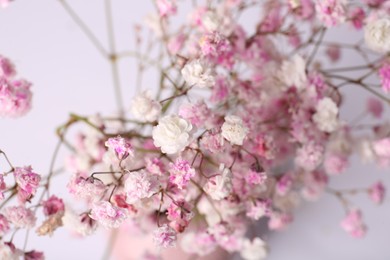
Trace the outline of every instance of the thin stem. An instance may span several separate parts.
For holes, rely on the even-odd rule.
[[[112,253],[112,251],[118,236],[118,229],[112,229],[111,232],[111,234],[108,242],[104,254],[102,258],[102,260],[109,260]]]

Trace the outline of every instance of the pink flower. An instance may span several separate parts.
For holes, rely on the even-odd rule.
[[[348,159],[348,157],[341,155],[334,154],[331,154],[327,155],[324,161],[324,165],[325,171],[329,174],[334,175],[342,173],[347,168],[349,164]]]
[[[165,17],[167,16],[176,14],[177,10],[175,0],[157,0],[156,3],[161,17]]]
[[[118,137],[110,138],[105,142],[105,146],[114,151],[117,156],[119,160],[123,160],[127,158],[129,155],[134,157],[133,150],[131,143],[126,139],[119,136]]]
[[[153,240],[156,246],[165,248],[174,247],[175,247],[176,243],[177,236],[176,235],[176,231],[172,228],[166,224],[163,225],[153,232]]]
[[[179,116],[180,116],[188,121],[193,125],[200,127],[207,125],[208,121],[212,120],[212,114],[210,110],[204,102],[205,101],[198,101],[198,102],[194,104],[190,104],[182,105],[179,110]],[[206,128],[210,128],[208,127],[206,126]]]
[[[387,93],[390,92],[390,64],[388,63],[384,63],[381,68],[380,68],[378,72],[379,74],[380,79],[381,77],[381,82],[383,91]]]
[[[0,236],[3,237],[10,229],[9,221],[7,219],[4,215],[0,214]]]
[[[267,179],[267,175],[266,172],[258,172],[254,170],[251,169],[245,176],[245,178],[246,182],[250,185],[259,185],[264,184]]]
[[[9,77],[7,78],[13,77],[16,73],[13,63],[8,59],[7,58],[0,55],[0,77],[2,76]],[[0,0],[0,5],[5,2],[9,2],[8,1]]]
[[[385,138],[373,142],[373,149],[376,155],[378,156],[379,160],[386,164],[387,161],[390,160],[390,138]]]
[[[315,171],[313,172],[309,172],[305,174],[304,181],[304,186],[301,191],[302,195],[306,200],[313,201],[318,199],[319,197],[323,192],[328,182],[328,177],[324,172],[320,171]]]
[[[322,1],[317,1],[316,7],[317,15],[318,19],[322,22],[328,27],[336,26],[345,21],[346,17],[346,12],[344,2],[343,0],[320,0]]]
[[[53,215],[59,212],[64,212],[65,208],[64,204],[62,199],[59,198],[54,195],[53,194],[50,198],[42,202],[43,210],[43,211],[46,217],[47,216]]]
[[[340,224],[342,228],[352,236],[356,238],[361,238],[365,236],[366,230],[367,229],[365,225],[362,220],[362,215],[359,209],[353,209],[348,212],[348,213],[346,217],[342,220],[341,224]]]
[[[153,159],[147,158],[146,161],[146,170],[151,173],[157,175],[162,175],[165,171],[165,166],[161,159],[157,158],[151,158]]]
[[[254,202],[250,202],[248,203],[249,205],[246,214],[246,216],[254,220],[258,220],[262,217],[271,213],[271,204],[272,204],[270,199],[259,199]]]
[[[43,252],[41,252],[33,250],[34,251],[25,252],[24,255],[24,260],[45,260],[45,256],[44,256]]]
[[[220,133],[218,133],[208,132],[204,134],[200,142],[202,147],[212,153],[215,153],[222,152],[225,143],[224,139]]]
[[[130,172],[125,182],[124,186],[124,190],[126,194],[126,203],[132,204],[136,202],[141,199],[148,198],[155,194],[159,188],[159,184],[158,179],[156,175],[153,175],[143,170],[140,171]]]
[[[4,209],[4,215],[15,227],[20,228],[31,228],[35,226],[36,220],[36,216],[35,216],[33,211],[22,206],[15,206],[13,207],[9,207]]]
[[[22,80],[10,80],[0,76],[0,115],[10,117],[18,117],[24,115],[31,109],[31,105],[32,93],[30,89],[31,85],[28,81]]]
[[[290,190],[292,186],[293,182],[293,179],[291,175],[292,174],[286,173],[279,179],[276,185],[276,191],[279,195],[283,196],[287,194]]]
[[[287,213],[283,213],[273,212],[272,214],[271,212],[270,218],[268,224],[269,229],[274,230],[280,230],[284,229],[292,222],[293,218],[293,217],[291,214]]]
[[[127,211],[124,209],[115,206],[110,203],[111,202],[105,201],[102,201],[95,203],[92,208],[90,215],[91,218],[94,219],[107,228],[117,228],[126,220],[127,216]]]
[[[23,167],[16,167],[14,171],[14,177],[19,189],[23,192],[25,193],[23,197],[29,197],[34,195],[39,185],[41,178],[37,173],[33,172],[33,170],[31,166],[27,166]]]
[[[169,166],[169,170],[170,174],[169,181],[177,186],[180,190],[184,188],[188,183],[195,175],[195,169],[193,168],[192,167],[188,161],[183,159],[179,157],[179,158],[176,159],[175,163],[170,163]]]
[[[382,182],[378,181],[370,187],[368,193],[370,198],[373,202],[377,204],[381,204],[383,201],[385,196],[386,190],[386,189]]]
[[[380,118],[383,112],[383,106],[382,102],[378,99],[370,97],[369,99],[368,97],[366,104],[366,108],[367,112],[369,112],[372,116],[376,118]]]
[[[362,28],[364,23],[364,19],[366,18],[366,15],[364,11],[361,7],[357,7],[353,9],[352,9],[350,13],[350,18],[352,23],[355,28],[356,29],[358,30]]]
[[[71,179],[67,186],[69,192],[79,199],[84,199],[88,201],[89,202],[99,200],[106,190],[106,185],[103,184],[103,182],[97,179],[93,178],[89,178],[85,179],[85,178],[80,176],[74,175]]]
[[[329,45],[326,49],[326,54],[332,63],[333,62],[337,62],[339,60],[341,55],[340,46],[336,44],[331,44],[333,45]]]
[[[296,165],[308,171],[311,171],[315,169],[319,166],[322,161],[324,149],[322,146],[313,142],[308,142],[310,143],[306,144],[297,150],[297,154],[295,160]]]

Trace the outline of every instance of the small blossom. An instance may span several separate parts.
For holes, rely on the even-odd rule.
[[[99,202],[94,204],[91,211],[90,216],[91,218],[96,220],[105,227],[108,228],[117,228],[124,222],[127,217],[127,215],[126,210],[123,209],[115,206],[110,203],[111,202],[105,201],[101,201]]]
[[[267,179],[267,175],[266,172],[258,172],[254,170],[250,170],[245,176],[245,178],[246,182],[250,185],[259,185],[264,184]]]
[[[272,230],[281,230],[285,228],[292,222],[293,218],[294,217],[290,214],[286,213],[280,213],[274,212],[270,214],[270,218],[268,224],[269,229]]]
[[[0,259],[9,260],[20,260],[20,258],[15,249],[15,247],[12,243],[8,243],[0,242]]]
[[[363,8],[359,7],[355,7],[357,8],[352,9],[350,14],[350,18],[352,23],[355,28],[356,29],[358,30],[362,28],[364,23],[363,24],[365,17],[366,19],[366,15]]]
[[[4,215],[0,214],[0,237],[3,237],[10,229],[9,221],[8,220]]]
[[[18,185],[18,187],[27,193],[31,195],[34,195],[39,185],[41,179],[39,175],[34,172],[31,166],[28,166],[24,167],[16,167],[14,171],[15,180]]]
[[[32,93],[30,89],[31,85],[32,84],[25,80],[10,80],[0,76],[0,115],[10,117],[17,117],[25,115],[31,108],[32,98]]]
[[[257,237],[252,240],[251,242],[249,239],[245,239],[243,242],[242,248],[240,253],[244,260],[261,260],[266,258],[268,254],[267,246],[263,240]]]
[[[225,121],[221,128],[222,133],[221,133],[223,137],[227,140],[233,145],[243,145],[243,142],[247,135],[249,131],[249,130],[244,124],[241,118],[237,116],[231,115],[225,117]]]
[[[162,175],[165,171],[165,166],[161,159],[157,158],[147,158],[146,161],[146,170],[151,173],[157,175]]]
[[[206,132],[202,137],[200,142],[202,147],[212,153],[217,153],[222,151],[224,146],[224,140],[223,136],[219,133]]]
[[[132,204],[136,202],[141,199],[148,198],[158,191],[159,185],[158,180],[156,175],[152,175],[147,172],[143,170],[138,171],[134,171],[129,173],[124,185],[124,190],[126,194],[126,203]]]
[[[176,14],[177,9],[176,5],[175,0],[157,0],[156,3],[161,17],[165,17],[171,15]]]
[[[204,102],[205,101],[200,101],[195,104],[182,105],[179,110],[179,116],[189,121],[193,125],[197,127],[200,127],[205,125],[212,117],[211,111],[210,110]],[[206,128],[210,128],[208,127],[206,126]]]
[[[278,181],[276,185],[276,191],[279,195],[284,196],[289,192],[291,188],[293,183],[293,179],[291,175],[292,174],[286,173],[288,174],[284,174]]]
[[[297,150],[297,154],[295,158],[295,163],[302,168],[308,171],[311,171],[315,169],[319,166],[322,161],[324,149],[322,146],[313,142],[309,142],[311,143],[306,144]]]
[[[62,199],[59,198],[54,195],[53,194],[50,198],[42,202],[43,210],[43,211],[46,217],[47,216],[53,215],[59,213],[63,213],[65,209],[65,207]]]
[[[377,204],[381,204],[383,202],[385,195],[386,191],[385,187],[382,182],[378,181],[370,187],[368,193],[370,198],[373,202]]]
[[[336,130],[339,124],[338,117],[338,108],[336,104],[331,98],[327,97],[325,97],[319,101],[316,107],[316,112],[312,117],[319,130],[330,133]]]
[[[375,98],[371,98],[371,97],[367,99],[366,105],[366,109],[372,116],[376,118],[380,118],[382,116],[383,110],[383,105],[381,101]],[[389,85],[389,91],[390,89],[390,83]],[[390,76],[389,78],[389,83],[390,81]]]
[[[3,56],[0,55],[0,76],[4,76],[9,78],[14,76],[16,73],[13,63],[7,58]],[[0,0],[0,5],[5,2],[7,2],[10,0]]]
[[[306,64],[305,60],[299,55],[295,55],[289,60],[287,60],[283,61],[279,75],[282,82],[288,87],[295,87],[299,90],[300,90],[304,89],[307,85]]]
[[[379,70],[378,72],[379,74],[380,79],[381,77],[381,82],[383,91],[387,93],[390,92],[390,65],[389,63],[385,63]],[[389,43],[390,45],[390,41],[389,39]],[[390,25],[389,28],[390,30]],[[389,37],[390,39],[390,36]],[[390,47],[389,48],[390,50]]]
[[[175,247],[176,243],[177,236],[176,235],[176,231],[172,228],[166,224],[164,224],[164,225],[160,227],[153,232],[153,240],[156,246],[164,248]]]
[[[336,44],[331,44],[333,45],[329,45],[326,49],[326,54],[328,58],[329,58],[331,62],[335,63],[335,62],[339,61],[341,54],[340,47],[341,49],[340,45]]]
[[[221,173],[209,179],[206,185],[205,190],[214,200],[221,200],[226,197],[231,193],[232,189],[232,174],[229,168],[226,168],[222,163],[219,168],[219,169]]]
[[[191,178],[195,177],[195,169],[193,168],[192,167],[188,161],[183,159],[179,157],[179,158],[176,159],[175,163],[170,163],[169,166],[169,170],[170,174],[169,181],[177,186],[180,190],[183,189],[187,185]]]
[[[267,199],[259,199],[261,200],[257,200],[254,202],[250,202],[247,211],[246,216],[254,220],[258,220],[262,217],[269,214],[271,211],[271,200]]]
[[[36,220],[36,216],[35,216],[33,211],[22,206],[15,206],[13,207],[9,207],[4,209],[4,215],[15,227],[20,228],[31,228],[35,226]]]
[[[93,219],[87,214],[77,214],[70,209],[66,208],[64,216],[62,218],[63,225],[74,232],[78,235],[83,237],[86,236],[93,234],[97,227],[97,222]]]
[[[390,19],[389,17],[386,17],[382,18],[370,21],[368,23],[365,27],[365,41],[368,47],[374,51],[382,53],[390,51]]]
[[[348,167],[349,163],[348,164],[348,159],[346,156],[334,154],[330,154],[325,157],[324,164],[325,171],[329,174],[333,175],[334,174],[339,174],[343,172]]]
[[[205,88],[214,86],[215,82],[215,77],[214,72],[210,66],[210,65],[205,62],[205,61],[198,59],[191,61],[187,63],[181,71],[182,76],[189,86],[196,86],[200,88]]]
[[[332,27],[338,25],[346,20],[346,9],[344,4],[345,0],[320,0],[322,1],[317,1],[316,7],[317,15],[318,19],[322,22],[328,27]]]
[[[181,242],[181,247],[185,252],[189,253],[193,253],[202,256],[208,255],[209,254],[215,250],[217,246],[216,242],[213,236],[207,232],[203,231],[203,232],[194,233],[186,232],[183,236]]]
[[[385,138],[373,142],[373,149],[376,155],[381,159],[390,159],[390,138]]]
[[[45,260],[45,257],[43,252],[41,252],[33,250],[34,251],[25,252],[24,255],[24,260]]]
[[[142,92],[135,97],[133,99],[131,103],[131,112],[136,120],[138,120],[142,122],[153,122],[157,120],[161,112],[162,107],[160,103],[152,98],[152,92],[149,90],[147,90]]]
[[[192,129],[192,125],[186,120],[175,115],[169,115],[160,119],[158,125],[153,128],[152,136],[156,147],[161,147],[161,152],[168,154],[173,154],[181,152],[188,146],[191,140],[190,138],[191,136],[190,132]]]
[[[203,26],[207,31],[212,32],[216,31],[220,25],[221,23],[220,19],[216,13],[217,12],[210,11],[206,11],[201,17],[201,22]]]
[[[110,138],[105,142],[105,146],[114,151],[117,156],[119,160],[123,160],[127,158],[129,156],[133,156],[133,149],[131,143],[126,139],[119,136],[117,137]]]
[[[91,201],[99,200],[106,190],[106,186],[99,180],[94,178],[89,178],[85,179],[85,178],[75,175],[71,178],[71,180],[67,186],[69,192],[75,196],[75,197],[80,199],[84,199],[90,202]]]
[[[361,238],[365,236],[366,230],[367,229],[362,219],[362,215],[360,211],[361,210],[353,209],[348,212],[347,216],[343,219],[341,223],[341,227],[353,237],[357,238]]]

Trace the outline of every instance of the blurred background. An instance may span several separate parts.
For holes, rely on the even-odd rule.
[[[0,53],[13,61],[19,74],[33,83],[33,109],[24,117],[17,119],[0,119],[0,148],[6,152],[14,165],[32,165],[37,172],[43,175],[47,174],[51,158],[56,142],[55,129],[67,120],[70,112],[76,112],[81,115],[90,115],[100,111],[107,114],[115,111],[116,107],[109,63],[97,51],[65,11],[57,0],[24,1],[16,0],[7,9],[0,9]],[[325,194],[318,202],[305,202],[297,209],[294,222],[286,231],[263,235],[272,249],[269,260],[312,260],[346,259],[363,260],[369,259],[380,260],[390,259],[390,248],[387,243],[390,239],[390,204],[387,198],[382,206],[375,206],[364,194],[353,197],[353,202],[362,209],[369,231],[364,239],[353,239],[338,226],[344,215],[344,210],[334,196]],[[106,247],[107,231],[99,230],[96,235],[82,239],[76,238],[66,230],[60,229],[51,237],[37,237],[34,233],[29,236],[28,248],[45,251],[46,259],[100,259]],[[155,10],[151,1],[113,0],[115,35],[118,51],[134,50],[134,25],[143,21],[145,15]],[[380,179],[390,188],[389,170],[379,169],[371,165],[362,165],[355,157],[348,171],[340,176],[332,177],[330,187],[344,189],[368,186]],[[108,48],[108,42],[103,1],[91,0],[67,0],[73,9],[78,13],[104,46]],[[349,95],[345,98],[341,117],[345,119],[355,118],[365,107],[365,100],[370,95],[363,90],[348,85],[342,90]],[[136,62],[130,59],[123,59],[120,63],[120,72],[125,106],[129,107],[129,102],[136,91]],[[362,37],[362,33],[345,26],[334,30],[327,35],[328,39],[355,43]],[[67,198],[66,186],[69,175],[54,178],[55,191]],[[357,64],[361,61],[354,53],[344,52],[342,56],[342,64]],[[153,77],[144,78],[143,88],[153,88]],[[242,17],[244,23],[250,24],[252,15]],[[24,241],[24,233],[18,233],[16,239]],[[57,165],[63,165],[64,156],[60,156]],[[132,245],[127,245],[130,251]]]

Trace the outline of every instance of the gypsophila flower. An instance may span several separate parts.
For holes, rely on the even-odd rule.
[[[156,175],[152,175],[144,170],[129,172],[128,176],[124,184],[124,190],[126,194],[126,203],[132,204],[136,202],[141,199],[148,198],[158,191],[159,185],[158,179]]]
[[[297,150],[297,154],[295,158],[295,163],[300,167],[308,171],[311,171],[318,167],[322,161],[324,148],[320,145],[313,142],[309,142],[311,143],[306,144]]]
[[[381,78],[381,82],[383,91],[387,93],[390,92],[390,64],[386,63],[385,64],[384,63],[380,69],[379,69],[378,73],[380,78]]]
[[[330,133],[336,130],[339,124],[338,117],[338,108],[336,104],[332,99],[328,97],[325,97],[319,101],[316,107],[316,112],[313,116],[312,118],[314,122],[317,126],[319,130]]]
[[[365,236],[366,232],[366,227],[364,223],[363,223],[361,211],[357,209],[350,209],[346,217],[342,220],[341,224],[341,227],[353,237],[357,238],[361,238]]]
[[[7,260],[20,260],[20,259],[19,255],[15,252],[15,247],[12,245],[14,244],[8,243],[0,242],[0,259]]]
[[[156,2],[160,15],[160,16],[164,17],[170,15],[172,15],[176,13],[177,9],[176,5],[175,0],[157,0]]]
[[[117,228],[125,221],[127,217],[127,213],[125,209],[120,208],[113,205],[110,202],[106,201],[101,201],[94,204],[93,203],[92,209],[90,215],[91,218],[96,220],[97,221],[102,225],[107,228]]]
[[[383,110],[383,105],[381,101],[375,98],[370,97],[370,98],[367,99],[366,105],[366,109],[372,116],[376,118],[380,118],[382,116]],[[390,72],[389,74],[389,91],[390,89]]]
[[[183,78],[189,86],[195,86],[201,88],[205,88],[214,86],[215,82],[215,75],[209,64],[208,64],[203,60],[197,59],[186,63],[184,67],[181,71]]]
[[[39,175],[37,173],[33,172],[33,170],[31,166],[27,166],[23,167],[16,167],[14,171],[14,173],[15,179],[19,189],[23,191],[28,195],[26,196],[30,196],[34,195],[39,185],[41,179]]]
[[[226,168],[222,163],[219,168],[219,174],[209,179],[206,185],[204,190],[215,200],[220,200],[228,196],[232,190],[232,178],[233,176],[229,168]]]
[[[169,115],[160,119],[158,125],[154,127],[152,132],[154,143],[156,147],[161,147],[161,152],[168,154],[173,154],[178,153],[184,150],[186,146],[188,146],[191,140],[191,133],[192,127],[191,123],[180,117],[175,115]]]
[[[322,22],[328,27],[330,27],[338,25],[346,20],[346,13],[345,0],[320,0],[322,1],[317,1],[316,6],[317,15],[318,19]]]
[[[8,79],[0,76],[0,115],[10,117],[17,117],[25,115],[31,108],[32,93],[30,89],[32,84],[25,80],[20,80]]]
[[[383,53],[386,52],[390,51],[390,18],[388,17],[384,17],[382,18],[376,19],[368,22],[366,26],[365,27],[365,41],[368,47],[377,52]]]
[[[84,236],[88,236],[94,233],[97,227],[97,223],[98,222],[93,219],[87,214],[77,214],[70,209],[66,208],[64,216],[62,218],[63,225],[67,228],[71,230],[78,235],[84,237]]]
[[[195,171],[187,160],[185,160],[179,157],[180,158],[177,158],[175,162],[169,164],[169,170],[170,174],[169,181],[174,184],[180,189],[183,189],[188,183],[195,175]]]
[[[153,242],[154,242],[156,246],[164,248],[175,247],[176,245],[176,240],[177,238],[175,230],[166,224],[164,224],[164,225],[160,227],[153,232]]]
[[[69,192],[75,196],[75,197],[80,199],[84,199],[88,201],[94,201],[99,200],[106,190],[106,186],[99,180],[94,178],[88,178],[86,179],[80,176],[74,175],[71,180],[68,184],[67,187]]]
[[[54,195],[52,195],[46,200],[42,202],[43,210],[43,211],[46,217],[47,216],[53,215],[59,213],[63,213],[65,209],[65,206],[62,199],[59,198]]]
[[[372,201],[377,204],[381,204],[383,202],[385,195],[386,191],[385,187],[382,182],[378,181],[371,186],[368,191],[369,196]]]
[[[4,215],[0,214],[0,236],[3,237],[10,229],[9,221],[8,220]]]
[[[241,118],[237,116],[231,115],[225,117],[225,121],[221,128],[221,133],[223,137],[227,140],[233,145],[242,145],[249,131],[249,130],[244,124]]]
[[[131,103],[131,112],[135,119],[140,121],[141,122],[153,122],[157,120],[161,112],[162,107],[160,103],[152,98],[152,93],[149,89],[140,93],[136,96],[133,99]]]
[[[251,242],[248,238],[243,241],[243,245],[240,253],[244,260],[261,260],[266,258],[268,254],[267,246],[263,240],[257,237],[252,240]]]
[[[45,256],[44,256],[43,252],[41,252],[33,250],[34,251],[25,252],[24,255],[24,260],[45,260]]]
[[[132,146],[129,140],[126,139],[119,136],[117,137],[110,138],[105,142],[105,146],[114,151],[117,156],[119,160],[123,160],[127,158],[129,156],[133,157],[134,155]]]
[[[279,73],[280,78],[284,84],[288,87],[295,87],[299,90],[300,90],[304,89],[307,85],[307,77],[305,69],[306,69],[306,63],[304,59],[299,55],[294,55],[290,60],[286,60],[282,63],[280,72]]]
[[[5,57],[0,55],[0,77],[2,76],[9,77],[7,78],[13,77],[16,73],[14,66],[14,65],[9,59]],[[1,2],[0,0],[0,4],[1,6]],[[3,2],[5,1],[3,0],[2,0]]]
[[[31,228],[35,226],[36,220],[36,216],[35,216],[33,211],[22,206],[15,206],[13,207],[9,207],[4,209],[4,215],[9,221],[11,223],[16,227],[19,228]]]

